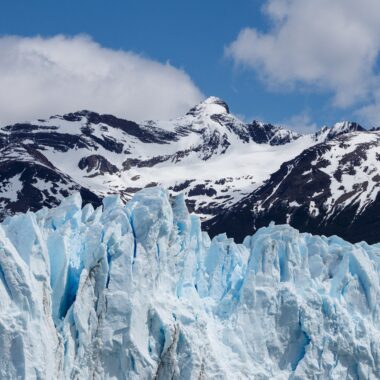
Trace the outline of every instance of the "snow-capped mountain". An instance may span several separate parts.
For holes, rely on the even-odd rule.
[[[224,230],[241,241],[246,234],[252,233],[258,228],[268,225],[272,220],[278,223],[288,223],[300,230],[320,234],[331,235],[336,234],[352,242],[364,240],[370,243],[380,242],[380,216],[380,131],[364,131],[358,128],[353,133],[338,133],[332,138],[327,138],[325,142],[308,148],[295,158],[283,164],[264,185],[226,211],[209,222],[207,227],[213,235]],[[337,127],[321,133],[329,134],[338,132]],[[341,124],[342,129],[346,130],[347,125]]]
[[[341,135],[350,133],[355,132],[363,132],[367,130],[359,124],[354,122],[345,121],[343,122],[339,122],[334,125],[330,128],[326,126],[322,127],[316,134],[316,138],[317,138],[319,142],[323,142],[331,140]]]
[[[363,243],[352,245],[336,237],[328,238],[302,234],[288,225],[263,228],[240,245],[223,235],[211,239],[201,230],[199,217],[189,215],[182,195],[170,199],[166,190],[151,188],[138,193],[125,205],[115,197],[105,198],[103,209],[87,205],[82,209],[79,193],[64,200],[59,207],[10,217],[0,225],[0,379],[175,379],[377,379],[380,372],[380,246]]]
[[[239,239],[271,221],[287,222],[303,231],[325,234],[338,234],[351,241],[365,240],[372,242],[380,240],[367,226],[377,224],[378,203],[376,199],[378,170],[373,158],[378,145],[378,131],[367,131],[356,123],[348,122],[338,123],[331,128],[325,127],[315,133],[304,135],[274,125],[257,122],[246,123],[230,113],[228,105],[220,99],[211,97],[193,108],[184,116],[170,121],[146,121],[138,123],[88,111],[83,111],[28,123],[17,124],[0,128],[0,219],[12,214],[57,205],[65,197],[79,190],[84,201],[98,207],[106,194],[118,194],[125,201],[142,188],[161,185],[170,190],[172,194],[184,193],[188,209],[201,217],[210,233],[225,232]],[[356,207],[355,195],[362,193],[360,207]],[[324,171],[319,169],[328,161],[332,164]],[[367,147],[374,151],[366,156]],[[288,169],[284,162],[290,162]]]
[[[174,194],[184,190],[189,208],[207,219],[217,214],[251,192],[285,161],[295,156],[308,146],[314,143],[313,139],[273,125],[254,122],[248,125],[229,113],[226,103],[213,96],[190,110],[184,117],[166,122],[148,121],[139,124],[109,115],[100,115],[94,112],[84,111],[32,122],[7,126],[0,129],[0,198],[2,215],[24,212],[29,209],[37,210],[43,206],[57,205],[68,194],[79,190],[85,202],[91,202],[97,205],[105,194],[119,193],[124,201],[139,189],[159,184],[171,189]]]

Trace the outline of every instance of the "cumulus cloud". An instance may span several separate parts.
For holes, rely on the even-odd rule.
[[[270,21],[270,29],[265,32],[252,28],[243,29],[235,41],[226,48],[226,53],[238,64],[255,70],[269,86],[291,88],[299,86],[326,91],[333,95],[333,105],[341,107],[355,106],[361,102],[370,102],[378,88],[379,80],[376,66],[380,49],[380,1],[373,0],[267,0],[263,8],[264,13]]]
[[[203,95],[185,72],[172,66],[168,63],[163,64],[126,51],[117,51],[102,47],[87,36],[68,37],[60,35],[50,38],[35,37],[29,38],[10,36],[0,38],[0,124],[26,120],[85,109],[89,109],[102,113],[110,113],[133,120],[171,118],[182,114],[202,99]]]

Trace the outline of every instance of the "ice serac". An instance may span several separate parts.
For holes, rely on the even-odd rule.
[[[183,196],[171,197],[162,188],[147,188],[138,193],[124,206],[117,196],[105,198],[103,206],[95,210],[90,204],[82,208],[79,194],[69,197],[57,208],[8,218],[0,228],[0,378],[56,379],[81,378],[108,379],[343,379],[376,379],[380,373],[380,327],[379,300],[380,245],[351,244],[336,237],[327,238],[303,234],[288,226],[269,226],[246,238],[243,244],[236,244],[222,234],[211,240],[200,228],[200,220],[187,212]]]

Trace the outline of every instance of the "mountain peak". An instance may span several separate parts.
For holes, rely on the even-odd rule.
[[[359,124],[355,122],[346,121],[342,121],[342,122],[335,123],[333,127],[330,129],[329,134],[329,138],[338,136],[342,134],[359,131],[365,131],[365,128],[364,128]]]
[[[191,109],[188,113],[188,114],[193,115],[206,114],[210,115],[219,114],[229,114],[229,107],[226,102],[219,98],[214,96],[210,96],[200,103]]]

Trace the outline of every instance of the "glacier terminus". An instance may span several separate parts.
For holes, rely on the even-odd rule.
[[[380,245],[363,243],[351,244],[337,237],[316,236],[298,231],[287,225],[270,225],[245,238],[241,245],[221,234],[212,239],[202,230],[199,217],[188,214],[183,195],[171,196],[163,188],[153,187],[140,190],[124,205],[117,196],[105,197],[102,207],[95,209],[89,203],[84,208],[79,193],[64,199],[59,207],[7,217],[0,227],[0,379],[328,379],[375,379],[380,377]]]

